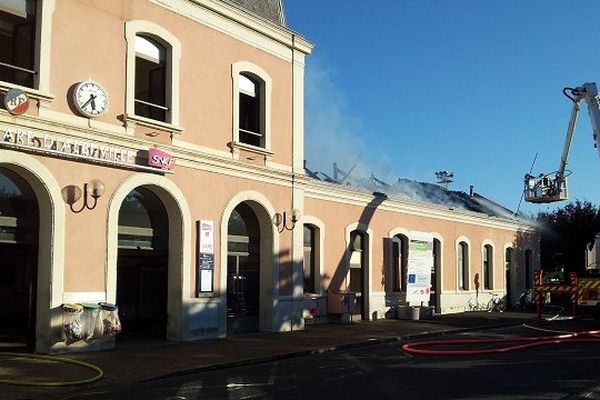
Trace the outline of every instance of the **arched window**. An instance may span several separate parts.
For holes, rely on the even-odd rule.
[[[167,122],[167,114],[168,110],[166,90],[167,70],[166,48],[157,41],[148,36],[140,35],[135,36],[135,114],[141,116],[158,121]]]
[[[483,249],[482,259],[483,263],[482,267],[484,276],[484,290],[493,290],[493,259],[494,257],[493,252],[493,248],[490,244],[486,244]]]
[[[127,70],[126,93],[126,121],[132,120],[133,126],[137,123],[147,126],[158,127],[178,134],[182,130],[179,126],[179,68],[181,56],[181,44],[177,38],[161,26],[148,21],[135,20],[126,22],[127,57],[126,64]]]
[[[118,242],[119,248],[124,248],[144,250],[166,250],[168,243],[168,222],[166,218],[166,211],[160,199],[153,193],[147,189],[140,187],[131,191],[124,200],[119,211],[119,219]]]
[[[232,146],[247,147],[245,149],[263,154],[267,157],[272,156],[271,148],[270,125],[271,97],[272,80],[266,71],[254,64],[244,61],[232,63],[233,101],[233,125]]]
[[[304,280],[304,293],[317,293],[318,291],[315,284],[317,275],[319,272],[317,268],[317,260],[316,258],[317,254],[316,243],[317,229],[314,225],[304,224],[303,252],[304,256],[303,258]]]
[[[393,260],[392,265],[392,275],[391,273],[392,287],[393,291],[406,291],[407,281],[408,257],[408,237],[404,235],[397,235],[393,238],[392,247],[392,256]]]
[[[507,247],[505,253],[505,269],[508,271],[512,270],[513,266],[514,250],[512,247]]]
[[[239,74],[239,140],[243,143],[259,147],[265,147],[264,134],[265,117],[264,116],[264,82],[251,74],[245,73]]]
[[[462,241],[458,243],[457,250],[457,263],[458,285],[459,290],[469,290],[469,246],[466,242]]]

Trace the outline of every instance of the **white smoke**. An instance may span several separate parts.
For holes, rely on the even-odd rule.
[[[464,193],[454,192],[430,183],[421,183],[406,179],[399,179],[402,171],[393,171],[388,154],[373,154],[372,147],[365,138],[374,136],[365,134],[366,128],[360,117],[352,114],[345,97],[334,81],[337,72],[331,67],[310,59],[306,69],[305,92],[305,157],[308,169],[313,172],[318,172],[321,179],[336,178],[333,164],[337,164],[339,171],[337,178],[343,184],[385,193],[391,197],[399,197],[415,201],[432,203],[458,209],[468,209],[479,204],[497,209],[499,215],[509,217],[511,213],[492,202],[488,204],[474,200]],[[351,177],[346,178],[343,174],[349,172]]]

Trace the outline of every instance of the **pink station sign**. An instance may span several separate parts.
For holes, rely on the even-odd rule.
[[[162,169],[169,170],[173,169],[175,163],[175,159],[171,155],[164,151],[157,148],[149,148],[148,165],[150,166]]]

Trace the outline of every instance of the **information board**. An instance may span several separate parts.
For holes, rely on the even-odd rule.
[[[433,256],[433,235],[430,233],[415,231],[410,232],[407,277],[407,293],[406,300],[412,306],[417,306],[424,302],[430,302],[431,286],[431,273],[434,261]]]
[[[198,237],[197,242],[197,268],[198,272],[197,276],[198,282],[198,292],[201,293],[213,292],[214,268],[214,221],[200,220],[197,223],[197,233]]]

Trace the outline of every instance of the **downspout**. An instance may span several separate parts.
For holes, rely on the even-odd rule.
[[[291,189],[291,209],[294,210],[296,204],[295,191],[295,177],[296,173],[295,162],[295,86],[295,75],[294,71],[295,65],[295,34],[292,32],[291,64],[291,144],[291,160],[292,166]],[[292,281],[291,293],[292,301],[290,301],[290,311],[289,315],[291,316],[290,326],[290,330],[294,331],[294,316],[295,290],[296,292],[294,277],[296,260],[295,258],[296,254],[294,250],[296,242],[295,240],[296,232],[292,229],[291,236],[291,283]]]

